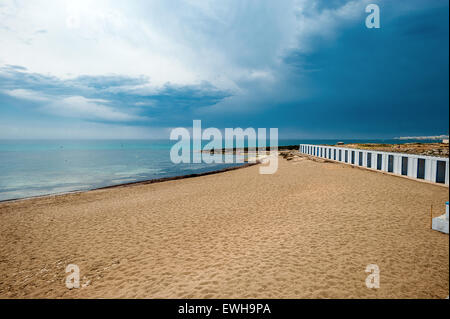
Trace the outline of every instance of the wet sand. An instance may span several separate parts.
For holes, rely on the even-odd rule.
[[[333,163],[322,163],[301,158],[288,161],[280,158],[278,172],[274,175],[260,175],[258,165],[213,175],[144,185],[137,185],[10,202],[0,203],[0,298],[403,298],[446,298],[449,293],[449,236],[430,229],[430,205],[434,205],[434,217],[444,213],[449,188]],[[80,267],[82,288],[69,290],[65,285],[65,269],[68,264],[76,264]],[[368,264],[377,264],[380,269],[380,289],[368,289],[365,284],[366,276],[365,269]]]

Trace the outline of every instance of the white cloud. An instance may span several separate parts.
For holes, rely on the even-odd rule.
[[[167,41],[164,36],[151,31],[147,22],[128,9],[119,1],[63,1],[37,0],[35,1],[6,1],[0,9],[0,24],[8,28],[0,28],[0,59],[10,64],[26,66],[30,71],[45,74],[50,74],[60,77],[70,77],[82,74],[95,75],[114,73],[118,74],[135,75],[146,74],[152,76],[152,81],[156,85],[171,81],[178,81],[182,83],[189,83],[195,80],[195,75],[187,66],[182,64],[173,52],[181,52],[175,41]],[[46,33],[35,35],[36,30],[46,30]]]
[[[355,20],[361,18],[361,27],[364,20],[365,8],[367,4],[375,1],[371,0],[352,0],[345,3],[341,6],[334,8],[330,8],[318,9],[318,1],[304,0],[299,0],[296,11],[297,15],[296,36],[296,42],[293,47],[301,52],[308,52],[314,49],[314,45],[312,44],[312,40],[329,40],[335,38],[342,24],[344,24]]]
[[[36,91],[24,89],[16,89],[12,90],[4,90],[3,93],[16,98],[38,102],[49,101],[49,98],[41,93]]]
[[[332,9],[320,8],[318,0],[290,0],[282,1],[264,0],[253,2],[237,0],[211,2],[190,0],[169,1],[69,0],[62,1],[48,0],[4,0],[0,10],[0,60],[7,64],[24,66],[31,72],[54,75],[61,78],[74,77],[81,75],[101,75],[116,74],[128,76],[144,76],[149,78],[149,83],[105,89],[114,92],[125,91],[130,94],[151,94],[158,91],[168,83],[175,85],[195,85],[205,81],[235,96],[222,103],[228,110],[230,104],[236,104],[233,109],[251,109],[250,105],[243,107],[241,101],[256,104],[259,97],[267,98],[267,86],[282,87],[286,78],[283,57],[293,50],[307,52],[314,48],[313,40],[334,38],[341,25],[364,15],[365,4],[370,0],[349,1]],[[53,112],[63,110],[65,114],[81,115],[88,108],[96,118],[112,118],[124,121],[134,115],[125,116],[113,110],[106,111],[104,103],[82,100],[61,101],[59,106],[47,106]],[[215,106],[217,112],[221,107]]]
[[[94,120],[100,120],[120,122],[144,120],[148,120],[148,118],[141,117],[136,115],[125,113],[117,110],[109,106],[105,105],[109,101],[98,99],[89,99],[82,96],[73,96],[69,97],[66,97],[41,107],[41,110],[47,113],[60,116]]]
[[[161,86],[168,82],[181,85],[191,85],[207,81],[223,89],[237,89],[236,80],[249,71],[256,69],[268,69],[276,62],[278,54],[292,41],[295,34],[295,17],[291,0],[280,3],[265,1],[244,4],[240,1],[219,2],[179,1],[113,1],[99,0],[55,1],[49,0],[21,1],[5,0],[0,8],[0,61],[10,64],[25,66],[32,72],[54,75],[60,77],[72,77],[82,74],[90,75],[117,74],[134,76],[142,74],[149,77],[152,86]]]
[[[42,112],[57,116],[93,120],[97,120],[119,122],[150,120],[150,118],[124,112],[116,109],[108,105],[109,101],[102,99],[92,99],[81,96],[70,96],[66,97],[62,96],[49,96],[37,91],[22,89],[15,89],[13,90],[4,90],[3,93],[16,98],[40,103],[42,106],[38,108]]]

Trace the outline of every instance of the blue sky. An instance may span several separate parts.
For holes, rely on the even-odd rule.
[[[0,0],[0,138],[168,138],[171,127],[191,127],[194,119],[202,120],[203,127],[277,127],[281,138],[388,138],[392,137],[448,134],[449,100],[449,3],[445,0],[371,1],[318,0],[254,1],[113,1]],[[381,11],[381,29],[365,28],[366,6],[370,3],[379,4]]]

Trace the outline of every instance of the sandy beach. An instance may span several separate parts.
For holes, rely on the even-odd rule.
[[[217,174],[154,184],[121,187],[71,194],[0,203],[0,298],[446,298],[449,293],[449,236],[430,229],[430,205],[434,206],[434,217],[443,214],[449,194],[448,188],[334,163],[317,162],[304,158],[287,161],[280,157],[278,173],[271,175],[260,175],[258,165]],[[79,265],[82,288],[69,290],[65,285],[65,269],[68,264]],[[368,289],[365,284],[367,264],[377,264],[380,269],[380,289]]]

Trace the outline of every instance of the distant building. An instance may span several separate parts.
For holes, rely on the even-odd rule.
[[[447,144],[449,144],[449,139],[444,139],[443,138],[442,143]]]

